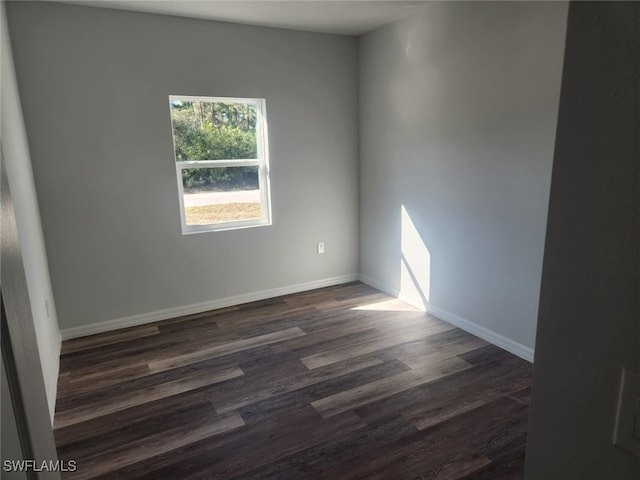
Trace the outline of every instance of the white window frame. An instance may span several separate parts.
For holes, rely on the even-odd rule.
[[[175,140],[173,126],[173,118],[171,118],[171,124],[180,211],[182,234],[188,234],[221,231],[271,225],[271,212],[268,149],[268,139],[265,98],[213,97],[174,95],[169,95],[169,108],[174,101],[191,102],[195,101],[211,103],[238,103],[256,105],[256,132],[257,158],[253,159],[179,161],[175,156]],[[205,168],[244,167],[247,166],[257,166],[261,209],[261,217],[253,219],[231,221],[200,225],[188,225],[185,218],[184,191],[182,176],[182,170],[193,168]]]

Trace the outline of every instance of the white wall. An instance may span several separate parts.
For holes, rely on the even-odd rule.
[[[420,305],[426,303],[434,314],[470,330],[528,359],[533,354],[546,218],[566,24],[567,4],[539,2],[430,2],[422,12],[375,31],[360,39],[360,262],[365,281]]]
[[[270,293],[353,279],[358,271],[357,124],[357,40],[351,37],[307,33],[51,3],[16,2],[8,6],[9,20],[46,242],[61,328],[87,333],[86,326],[117,319],[149,320],[163,310],[248,298],[256,292]],[[273,226],[182,236],[181,231],[168,102],[169,94],[266,98],[269,131]],[[326,254],[316,254],[316,241],[325,241]]]
[[[55,406],[61,341],[48,267],[47,254],[45,247],[27,140],[17,86],[10,42],[8,34],[3,1],[2,8],[2,50],[1,54],[2,68],[1,99],[1,141],[14,208],[31,308],[50,415],[52,422],[55,410]]]
[[[600,480],[605,479],[631,480],[640,478],[640,460],[612,443],[620,380],[622,369],[640,373],[640,75],[640,2],[575,2],[570,6],[545,250],[525,474],[526,479]],[[621,429],[631,431],[633,424],[629,422]]]

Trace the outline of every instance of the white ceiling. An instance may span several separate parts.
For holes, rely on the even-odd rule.
[[[348,1],[326,0],[286,0],[282,1],[260,0],[230,0],[224,1],[210,0],[58,0],[63,2],[90,6],[111,8],[223,21],[328,33],[359,35],[406,15],[422,7],[425,0],[410,1],[400,0],[382,0],[376,1],[364,0]]]

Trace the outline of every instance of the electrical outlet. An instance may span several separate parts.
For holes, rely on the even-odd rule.
[[[623,369],[619,395],[617,412],[614,427],[614,436],[613,443],[623,448],[634,455],[640,458],[640,375]]]
[[[317,245],[317,250],[318,254],[324,254],[325,252],[325,243],[323,242],[318,242]]]

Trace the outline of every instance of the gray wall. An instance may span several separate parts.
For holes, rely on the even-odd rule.
[[[640,82],[640,2],[606,3],[576,2],[570,8],[544,259],[525,478],[532,480],[558,478],[569,480],[640,479],[640,460],[611,443],[622,367],[640,373]]]
[[[7,30],[3,1],[2,10],[2,54],[1,123],[2,127],[0,133],[4,160],[6,165],[8,181],[13,193],[13,202],[14,206],[28,294],[46,392],[51,422],[54,416],[61,341],[48,266],[47,254],[44,241],[29,151],[12,57],[11,46]]]
[[[358,270],[357,123],[357,41],[350,37],[315,34],[76,6],[27,2],[10,4],[8,10],[14,52],[60,325],[63,329],[175,307],[355,274]],[[168,102],[168,94],[266,98],[270,147],[273,226],[184,236],[181,232]],[[316,241],[326,241],[326,254],[316,254]]]
[[[485,335],[526,357],[533,353],[550,177],[559,93],[567,7],[565,3],[537,3],[433,2],[421,12],[360,38],[360,204],[361,270],[367,281],[388,291],[421,302],[427,299],[434,314]],[[430,269],[426,272],[428,259],[419,252],[404,252],[413,275],[420,284],[431,282],[418,293],[402,285],[401,272],[402,236],[402,230],[401,205],[415,226],[414,235],[430,253]]]

